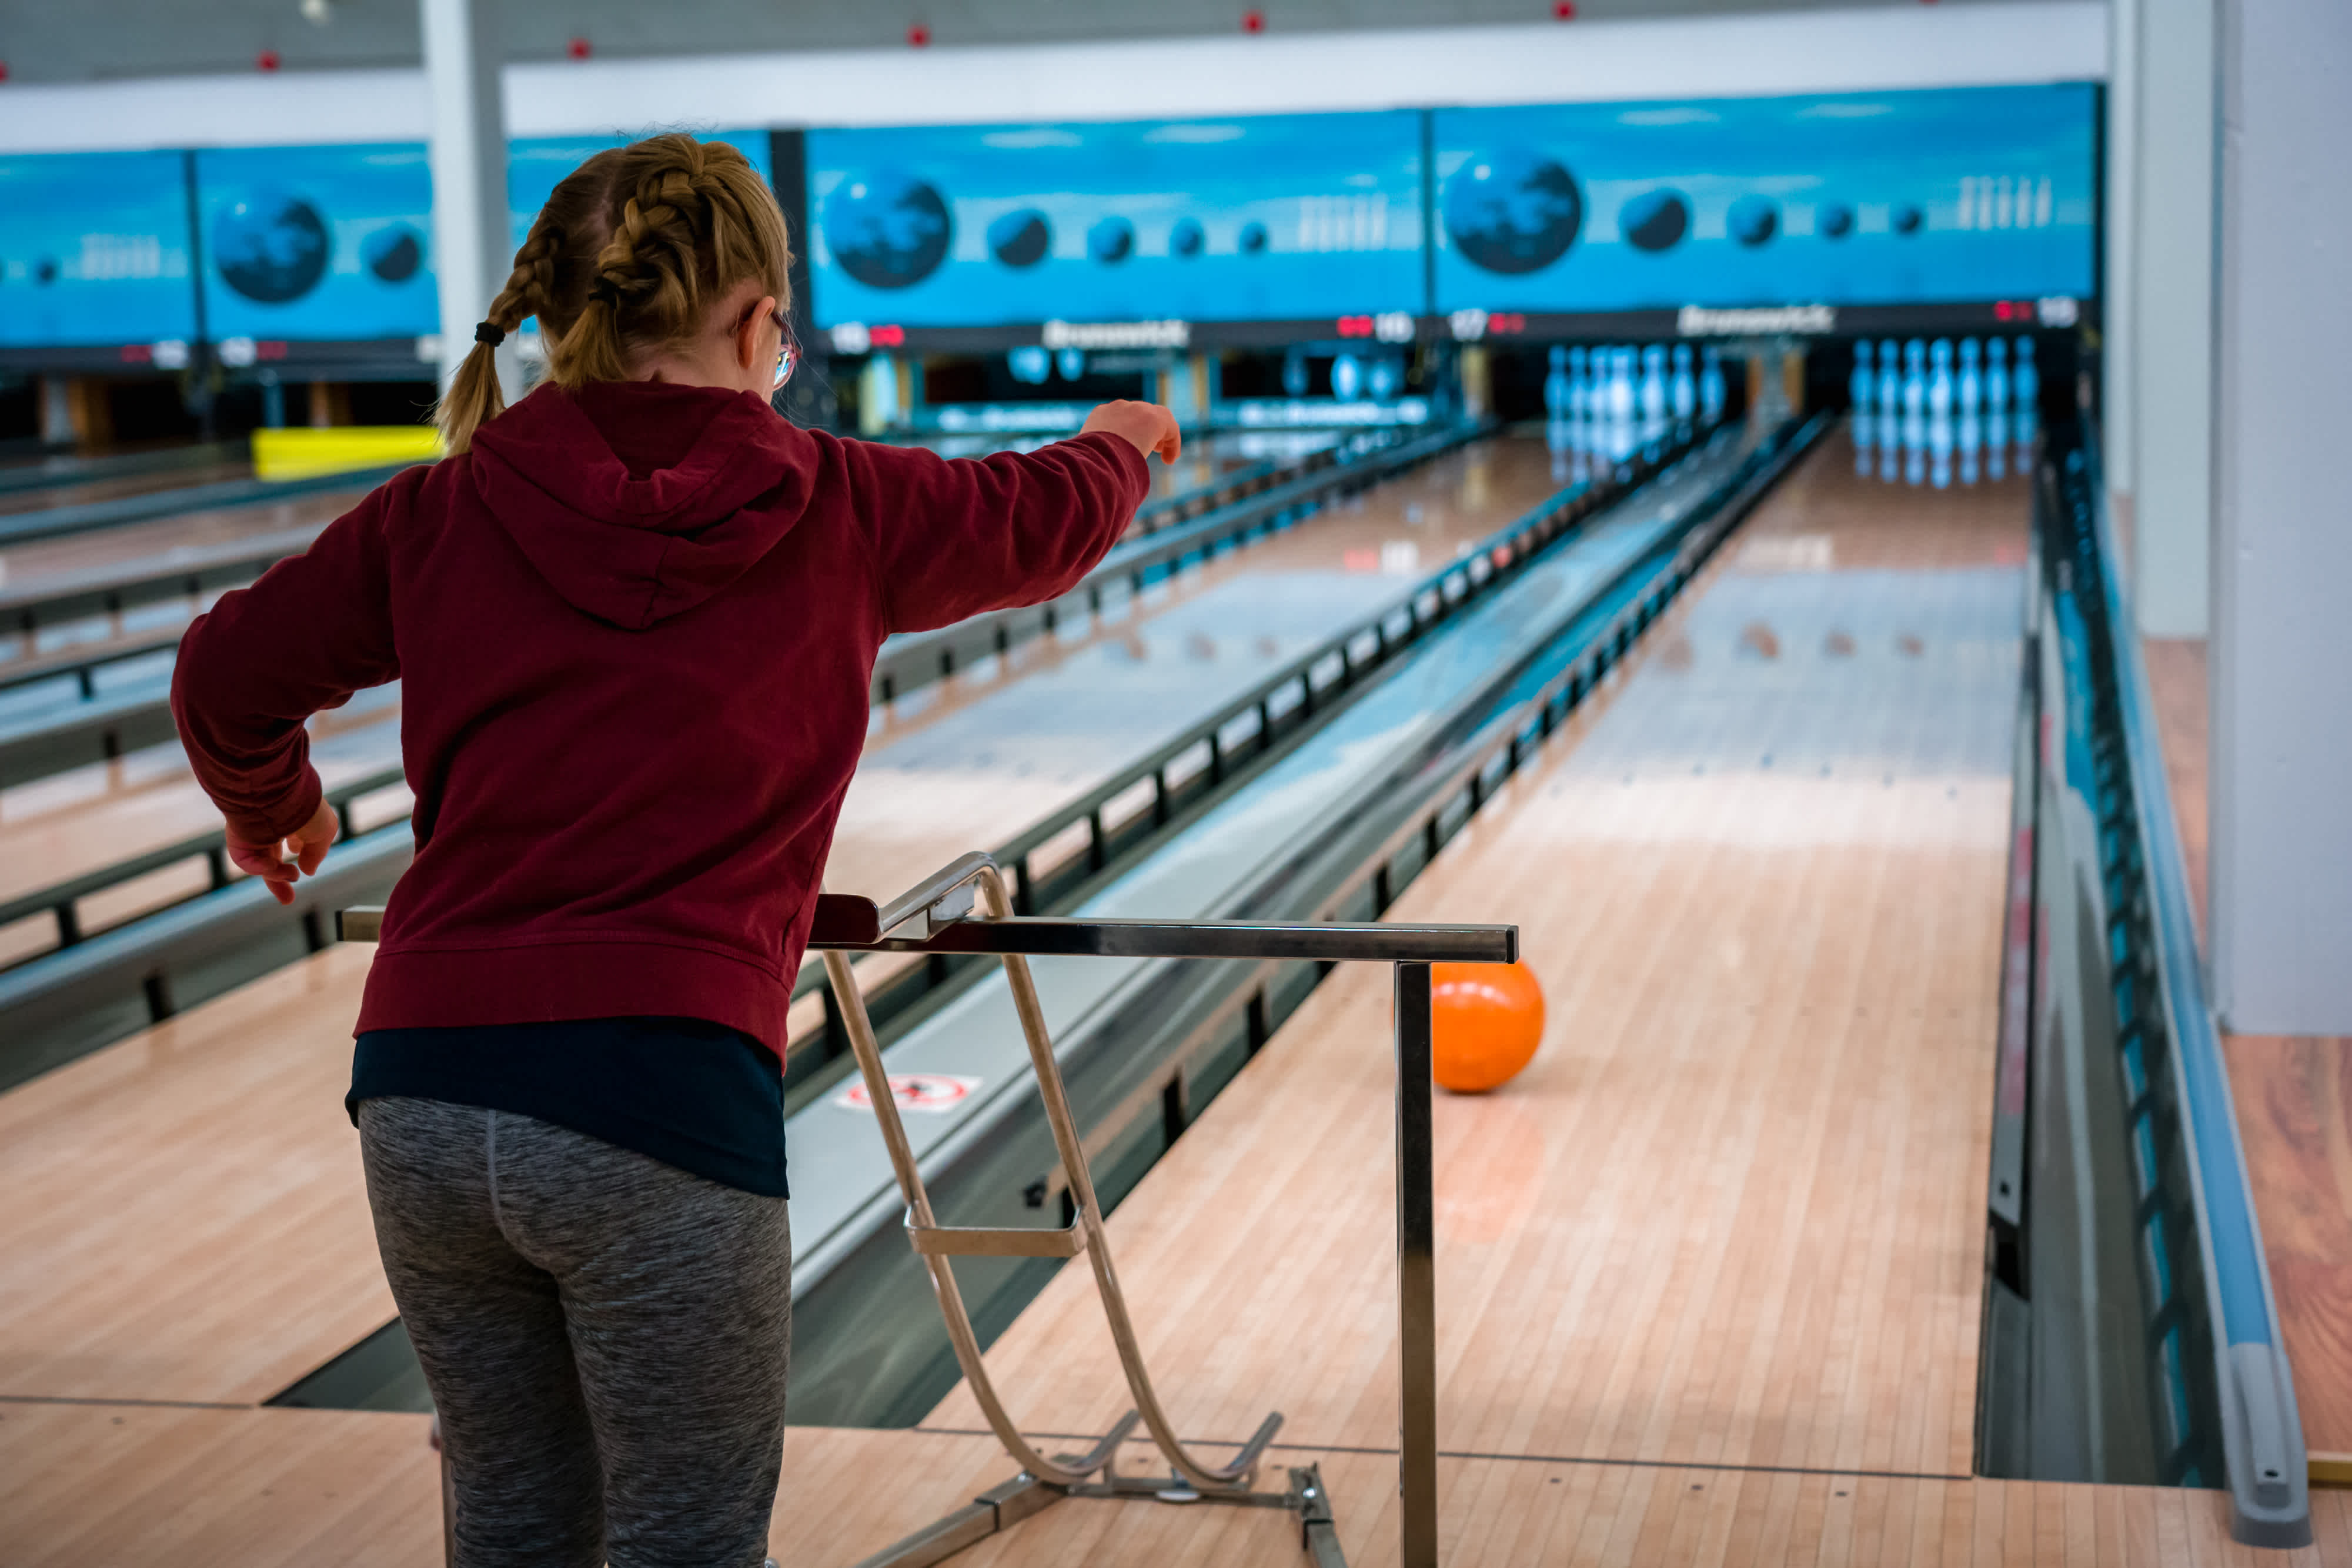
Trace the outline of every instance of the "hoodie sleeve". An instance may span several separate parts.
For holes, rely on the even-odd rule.
[[[1150,488],[1146,460],[1122,437],[1097,432],[1055,444],[1034,453],[949,461],[927,451],[845,441],[851,486],[871,534],[887,631],[897,632],[935,629],[991,610],[1053,600],[1073,588],[1123,535]]]
[[[407,501],[427,470],[418,467],[382,486],[322,532],[305,553],[277,563],[250,587],[224,594],[183,636],[173,674],[171,707],[193,771],[237,838],[246,842],[266,843],[296,831],[315,812],[323,790],[309,758],[306,721],[313,713],[342,704],[358,689],[392,681],[399,673],[392,626],[385,524],[388,510]]]

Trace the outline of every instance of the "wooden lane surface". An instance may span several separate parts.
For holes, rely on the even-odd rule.
[[[173,552],[299,528],[318,531],[354,506],[368,492],[363,488],[310,493],[278,500],[200,509],[135,524],[13,545],[0,550],[0,579],[17,591],[39,587],[46,578],[66,579],[98,570],[147,568],[168,570]]]
[[[0,516],[10,516],[162,492],[186,486],[252,478],[252,465],[247,461],[224,461],[196,466],[54,485],[35,489],[0,493]]]
[[[1547,936],[1556,1033],[1535,1069],[1498,1097],[1444,1102],[1442,1218],[1450,1390],[1442,1479],[1449,1563],[2214,1563],[2256,1561],[2229,1543],[2220,1495],[1857,1473],[1906,1451],[1938,1458],[1930,1416],[1966,1398],[1935,1381],[1958,1348],[1931,1331],[1957,1310],[1916,1285],[1975,1263],[1936,1204],[1916,1205],[1906,1144],[1924,1140],[1915,1059],[1930,1049],[1963,1054],[1931,1003],[1855,990],[1884,954],[1826,979],[1802,972],[1855,913],[1755,936],[1779,912],[1769,888],[1606,881],[1591,846],[1546,837],[1514,900],[1534,874],[1570,890],[1615,888],[1624,930],[1677,913],[1622,984],[1654,991],[1695,952],[1720,998],[1631,1034],[1626,998],[1582,990]],[[351,996],[367,951],[331,951],[1,1098],[0,1353],[0,1532],[9,1563],[429,1563],[438,1561],[432,1464],[413,1416],[128,1406],[157,1398],[249,1405],[379,1324],[389,1312],[360,1193],[354,1142],[340,1110]],[[1384,1009],[1343,977],[1315,1002],[1332,1020],[1297,1019],[1114,1218],[1123,1261],[1188,1432],[1228,1437],[1274,1397],[1294,1410],[1293,1442],[1313,1424],[1370,1435],[1360,1452],[1286,1447],[1276,1463],[1323,1459],[1351,1563],[1394,1562]],[[966,1432],[793,1432],[771,1541],[787,1564],[845,1563],[939,1515],[1009,1472],[992,1439]],[[960,1561],[991,1563],[1296,1563],[1296,1539],[1279,1514],[1066,1502]],[[1799,1311],[1778,1312],[1757,1378],[1692,1379],[1720,1320],[1666,1333],[1623,1302],[1596,1323],[1594,1306],[1636,1263],[1690,1278],[1737,1226],[1688,1224],[1693,1181],[1717,1197],[1717,1218],[1760,1221],[1728,1271],[1743,1289],[1817,1275]],[[1846,1061],[1874,1053],[1895,1062],[1824,1117],[1822,1081],[1782,1085],[1726,1139],[1685,1136],[1652,1192],[1623,1190],[1670,1079],[1720,1128],[1722,1057],[1832,1040]],[[1809,864],[1786,880],[1869,889],[1872,916],[1948,891],[1927,863],[1976,853],[1949,828],[1923,851],[1879,818],[1833,841],[1755,848],[1733,803],[1712,851],[1735,884],[1762,859],[1890,857],[1871,879]],[[1552,807],[1545,790],[1642,690],[1625,686],[1412,893],[1434,915]],[[996,1360],[1032,1420],[1054,1403],[1108,1421],[1102,1365],[1055,1381],[1057,1359],[1100,1362],[1098,1327],[1064,1347],[1039,1343],[1038,1325],[1071,1304],[1066,1278],[1008,1334]],[[1314,1160],[1355,1119],[1374,1121],[1326,1226],[1331,1172]],[[2352,1563],[2342,1500],[2317,1496],[2320,1551],[2263,1561]],[[1189,1348],[1165,1343],[1178,1318],[1257,1306],[1271,1286],[1271,1309],[1233,1314]],[[1684,623],[1685,671],[1709,669],[1729,628]],[[1897,991],[1944,962],[1909,939],[1915,907],[1882,946],[1912,955]],[[1885,1384],[1916,1381],[1914,1441],[1895,1441]],[[1981,1157],[1981,1082],[1942,1089]],[[1882,1019],[1861,1052],[1832,1015],[1874,998]],[[1564,1351],[1583,1343],[1591,1396],[1558,1400]],[[1710,1398],[1747,1401],[1732,1437],[1706,1440]],[[1167,1289],[1169,1252],[1202,1242],[1190,1294]],[[1999,865],[1961,898],[1997,927]],[[1330,1393],[1307,1403],[1268,1346]],[[1800,1461],[1786,1469],[1726,1469],[1778,1450]],[[1627,1456],[1664,1417],[1665,1454]],[[1551,1440],[1582,1434],[1621,1452],[1579,1453]],[[1258,1108],[1286,1084],[1286,1123]],[[1915,1217],[1928,1234],[1910,1241],[1888,1231]],[[1722,940],[1727,920],[1752,944],[1738,954]],[[1973,1178],[1951,1206],[1974,1215]]]
[[[2235,1109],[2315,1479],[2352,1486],[2352,1038],[2226,1036],[2223,1042]],[[2174,806],[2200,928],[2207,918],[2210,726],[2206,643],[2201,640],[2146,639],[2143,644]]]
[[[2315,1548],[2292,1553],[2257,1552],[2229,1542],[2225,1495],[2211,1491],[1555,1462],[1536,1458],[1449,1458],[1440,1463],[1444,1561],[1453,1568],[1522,1568],[1525,1564],[1794,1565],[1872,1564],[1893,1568],[2263,1568],[2352,1564],[2352,1493],[2315,1493]],[[87,1563],[166,1561],[188,1568],[434,1568],[441,1562],[436,1474],[423,1416],[371,1413],[0,1403],[0,1523],[11,1568],[79,1568]],[[840,1568],[929,1522],[1010,1473],[994,1440],[981,1434],[790,1428],[769,1548],[786,1568]],[[1067,1500],[953,1559],[960,1568],[1199,1564],[1290,1568],[1301,1562],[1295,1528],[1276,1511]],[[1287,1450],[1271,1456],[1273,1466],[1318,1460],[1336,1500],[1347,1560],[1361,1568],[1395,1563],[1391,1456]],[[1126,1465],[1145,1469],[1150,1450],[1134,1446]]]
[[[2021,488],[1932,497],[1902,492],[1830,519],[1853,482],[1818,456],[1765,506],[1733,556],[1612,701],[1581,720],[1406,893],[1398,919],[1516,919],[1550,1004],[1547,1050],[1504,1093],[1438,1105],[1440,1442],[1455,1452],[1958,1478],[1970,1467],[1987,1155],[2021,578],[2003,559],[2025,526]],[[1120,1269],[1180,1427],[1237,1439],[1269,1405],[1289,1413],[1288,1440],[1384,1447],[1395,1429],[1387,976],[1342,969],[1181,1139],[1115,1217]],[[1023,1422],[1073,1432],[1106,1426],[1125,1403],[1084,1271],[1066,1270],[991,1353]],[[977,1426],[960,1389],[930,1423]],[[1899,570],[1906,533],[1937,568]]]
[[[375,1255],[354,1134],[341,1103],[349,1082],[351,1019],[372,950],[354,946],[326,951],[0,1096],[0,1396],[255,1402],[268,1398],[392,1319],[394,1311]]]

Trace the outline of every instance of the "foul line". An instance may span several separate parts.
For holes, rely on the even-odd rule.
[[[1601,1456],[1573,1456],[1441,1449],[1437,1457],[1447,1459],[1498,1461],[1570,1466],[1615,1466],[1656,1469],[1925,1481],[1966,1482],[1981,1478],[1957,1473],[1633,1458]],[[1398,1448],[1275,1442],[1266,1446],[1268,1450],[1381,1457],[1398,1456]],[[1024,1435],[1036,1440],[1081,1442],[1090,1445],[1100,1440],[1100,1434],[1032,1432]],[[908,1430],[924,1434],[965,1437],[993,1437],[992,1430],[920,1426]],[[1244,1445],[1233,1440],[1185,1438],[1187,1446],[1239,1448]],[[1129,1442],[1149,1442],[1150,1438],[1129,1438]]]

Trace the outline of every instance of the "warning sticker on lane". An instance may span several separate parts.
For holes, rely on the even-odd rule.
[[[888,1081],[895,1103],[901,1113],[946,1113],[964,1104],[983,1081],[981,1077],[934,1073],[891,1074]],[[861,1079],[833,1098],[832,1103],[845,1110],[869,1112],[873,1105],[866,1084]]]

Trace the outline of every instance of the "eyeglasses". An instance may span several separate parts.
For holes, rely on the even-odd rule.
[[[780,308],[771,313],[782,337],[775,368],[772,390],[780,392],[791,379],[797,366],[801,350],[789,322]]]

